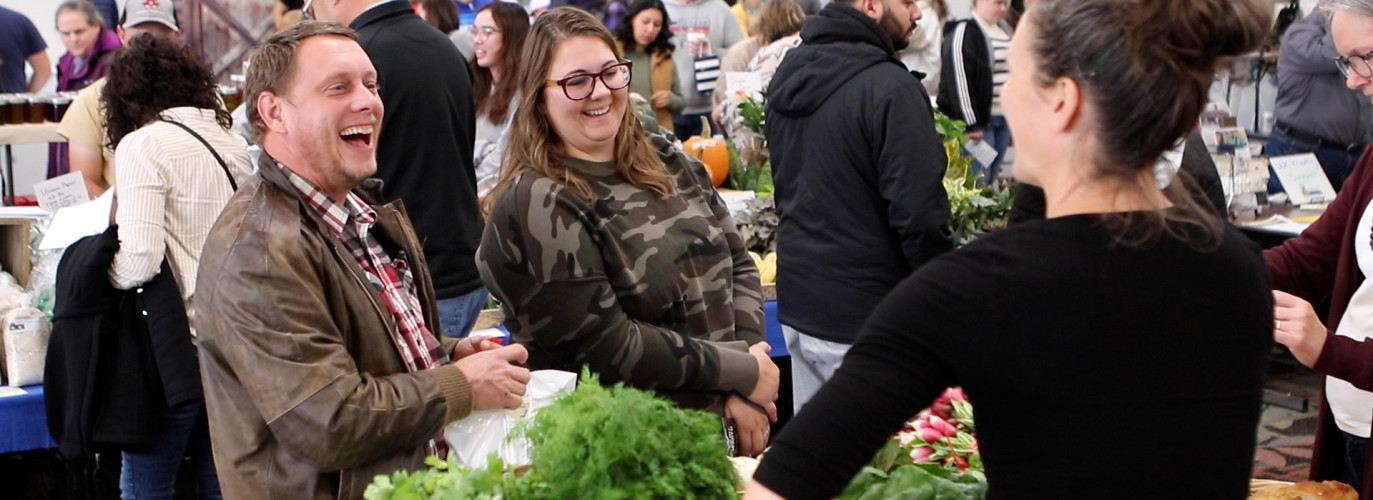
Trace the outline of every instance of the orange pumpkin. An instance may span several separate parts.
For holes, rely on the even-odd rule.
[[[713,138],[708,118],[702,117],[703,131],[702,135],[690,137],[684,144],[684,151],[700,160],[706,168],[711,178],[712,184],[716,187],[720,187],[728,177],[730,165],[728,148],[724,142]]]

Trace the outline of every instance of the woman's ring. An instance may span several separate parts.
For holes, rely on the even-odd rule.
[[[1275,330],[1280,330],[1282,327],[1282,321],[1280,320],[1275,320]]]

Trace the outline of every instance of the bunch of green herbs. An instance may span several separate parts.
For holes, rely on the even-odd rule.
[[[649,498],[700,499],[737,499],[735,473],[729,460],[718,417],[704,412],[682,409],[647,392],[623,386],[603,387],[596,376],[584,370],[577,389],[542,410],[515,432],[528,438],[531,444],[531,466],[518,476],[493,455],[485,469],[470,469],[429,457],[430,469],[414,472],[399,471],[388,477],[379,475],[367,491],[367,500],[486,499],[535,500],[580,498],[609,500]]]

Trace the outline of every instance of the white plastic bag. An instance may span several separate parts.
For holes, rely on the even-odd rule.
[[[444,431],[445,439],[453,453],[457,454],[458,463],[471,467],[485,468],[489,454],[496,453],[508,467],[513,467],[530,464],[529,451],[530,445],[526,439],[507,439],[520,421],[532,419],[538,410],[551,404],[561,394],[572,391],[576,386],[577,373],[553,370],[532,371],[523,404],[518,408],[475,411],[465,418],[449,424]]]
[[[47,348],[51,327],[46,315],[42,312],[31,307],[12,309],[4,317],[4,338],[5,360],[7,367],[8,385],[15,387],[37,384],[42,382]]]

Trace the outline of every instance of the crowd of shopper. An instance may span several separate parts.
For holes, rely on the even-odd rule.
[[[833,498],[892,433],[948,386],[962,386],[978,408],[978,435],[992,497],[1242,498],[1251,471],[1265,369],[1274,339],[1328,377],[1313,478],[1342,480],[1371,493],[1367,444],[1373,401],[1369,377],[1370,239],[1373,158],[1365,154],[1324,216],[1302,236],[1262,253],[1225,220],[1225,196],[1195,128],[1217,63],[1255,48],[1268,33],[1269,9],[1257,0],[1031,0],[1022,9],[1007,0],[973,0],[969,17],[956,19],[944,0],[712,0],[560,1],[544,7],[484,0],[275,1],[272,33],[250,55],[238,134],[207,61],[187,47],[171,0],[129,0],[110,18],[90,0],[69,0],[52,19],[67,50],[53,68],[32,22],[0,7],[0,92],[38,90],[55,74],[57,90],[79,91],[50,154],[50,175],[79,170],[91,195],[114,191],[113,229],[73,246],[85,272],[61,269],[58,278],[97,287],[118,305],[150,290],[167,290],[173,322],[107,306],[120,328],[142,327],[153,340],[151,387],[139,400],[152,415],[135,439],[104,441],[73,400],[116,379],[67,388],[59,439],[64,453],[117,445],[124,498],[171,498],[183,461],[195,468],[194,493],[203,498],[359,498],[375,476],[425,466],[424,457],[447,452],[443,427],[478,410],[520,407],[532,369],[589,370],[718,417],[742,455],[756,456],[771,445],[745,498]],[[779,218],[779,320],[791,361],[790,386],[770,355],[760,274],[730,211],[701,164],[679,145],[713,119],[739,140],[745,99],[765,101],[766,138]],[[968,136],[997,154],[975,173],[995,183],[1014,135],[1016,180],[1023,183],[1010,226],[955,250],[944,183],[949,160],[934,112],[966,122]],[[1304,78],[1361,90],[1338,96],[1365,109],[1373,95],[1373,0],[1328,0],[1289,36],[1310,46],[1290,53],[1292,86]],[[1354,111],[1361,123],[1323,121],[1347,136],[1284,112],[1272,148],[1295,147],[1310,133],[1362,143],[1368,113]],[[492,297],[503,311],[509,344],[469,335]],[[791,392],[796,416],[775,440],[771,435],[782,394]],[[1206,465],[1205,474],[1175,474],[1178,456]],[[647,101],[652,117],[635,113],[632,93]],[[1324,319],[1310,303],[1332,302]]]

